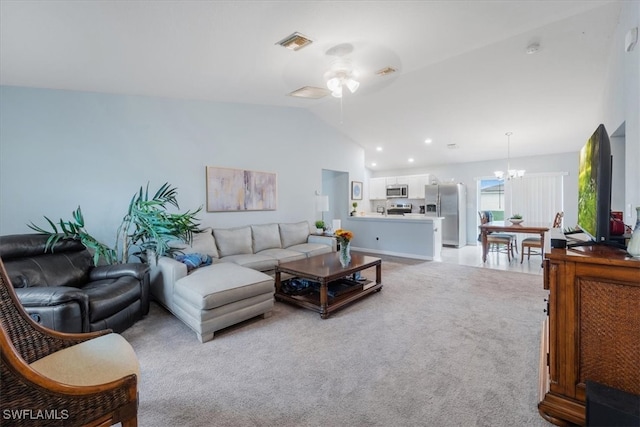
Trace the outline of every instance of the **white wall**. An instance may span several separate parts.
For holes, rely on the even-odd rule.
[[[624,215],[625,223],[633,225],[636,219],[635,207],[640,206],[640,56],[640,44],[637,44],[632,52],[624,52],[624,42],[627,32],[633,28],[640,27],[640,1],[635,1],[624,2],[612,43],[611,55],[608,59],[609,65],[603,110],[604,124],[610,134],[623,126],[625,133],[624,138],[625,142]]]
[[[205,166],[220,166],[278,173],[278,206],[276,211],[230,213],[202,213],[198,216],[204,226],[224,227],[281,221],[315,220],[315,190],[322,190],[322,168],[348,172],[350,180],[362,181],[364,177],[364,152],[361,148],[304,110],[300,109],[64,91],[10,87],[0,87],[0,235],[31,232],[26,223],[45,225],[44,214],[54,220],[71,218],[71,212],[80,205],[85,216],[87,229],[104,243],[111,244],[130,199],[139,188],[149,182],[152,192],[166,181],[178,188],[178,200],[182,210],[206,207]],[[315,156],[315,152],[341,154]]]

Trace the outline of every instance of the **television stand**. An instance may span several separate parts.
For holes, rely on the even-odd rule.
[[[567,243],[567,248],[572,248],[588,246],[605,246],[619,249],[626,250],[626,245],[612,240],[600,241],[597,242],[592,240],[587,241],[580,241],[572,243]]]

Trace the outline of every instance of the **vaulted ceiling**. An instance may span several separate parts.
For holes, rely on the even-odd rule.
[[[620,1],[116,1],[0,1],[0,84],[9,85],[258,104],[307,109],[364,147],[367,167],[390,169],[501,158],[506,158],[507,140],[505,133],[511,131],[511,157],[577,151],[602,119],[602,101],[612,37],[621,8]],[[287,95],[303,86],[326,88],[325,73],[332,67],[336,46],[342,48],[340,59],[349,60],[361,83],[358,90],[338,98],[303,99]],[[302,33],[314,42],[295,52],[275,43],[294,32]],[[382,77],[375,72],[389,66],[398,71]],[[537,53],[527,54],[530,45],[538,45]]]

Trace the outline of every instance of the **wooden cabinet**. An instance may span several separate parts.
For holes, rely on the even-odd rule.
[[[634,394],[640,394],[640,260],[628,257],[624,251],[603,246],[593,246],[573,249],[553,249],[544,256],[544,287],[549,290],[548,307],[548,318],[543,329],[540,368],[540,394],[539,411],[543,418],[557,425],[585,424],[585,383],[590,380]]]

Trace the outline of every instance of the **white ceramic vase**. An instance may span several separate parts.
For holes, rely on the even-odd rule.
[[[637,218],[635,226],[630,240],[627,247],[627,251],[631,256],[636,257],[640,257],[640,207],[636,207],[637,214]]]

